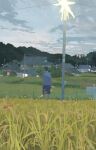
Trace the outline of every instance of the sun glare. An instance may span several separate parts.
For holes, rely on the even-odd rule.
[[[74,18],[75,17],[70,7],[70,5],[76,4],[74,3],[76,2],[72,2],[67,0],[56,0],[59,1],[55,4],[53,4],[60,7],[61,20],[63,21],[64,20],[68,20],[69,19],[69,15],[70,15]]]

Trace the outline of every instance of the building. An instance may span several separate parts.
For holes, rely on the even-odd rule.
[[[92,67],[91,68],[91,72],[95,73],[96,71],[96,67],[94,66]]]
[[[47,57],[39,56],[35,56],[28,54],[30,55],[24,55],[24,57],[22,61],[21,60],[21,65],[31,66],[34,67],[32,66],[45,65],[47,62]]]
[[[78,72],[78,71],[73,65],[69,63],[65,63],[65,72],[71,74],[77,74]]]
[[[16,73],[20,71],[20,65],[18,61],[14,60],[11,62],[7,63],[2,66],[2,69],[4,74],[10,76],[8,75],[12,75],[10,74],[14,75],[12,74],[16,75]]]
[[[20,70],[30,75],[35,76],[37,75],[37,72],[36,71],[38,67],[43,66],[47,66],[51,65],[51,63],[47,61],[47,57],[39,56],[28,55],[24,55],[24,57],[20,64]]]
[[[82,73],[89,72],[91,71],[91,66],[89,65],[79,65],[78,67],[78,71]]]

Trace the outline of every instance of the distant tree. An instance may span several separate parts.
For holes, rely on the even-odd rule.
[[[27,48],[23,46],[24,47],[17,47],[17,48],[13,46],[14,45],[7,43],[9,44],[5,44],[1,42],[0,43],[0,67],[3,63],[4,64],[11,61],[16,60],[21,61],[23,58],[25,53],[26,54],[30,54],[34,56],[43,56],[48,58],[46,59],[50,62],[55,63],[53,64],[58,64],[62,63],[62,54],[51,54],[47,52],[42,52],[39,50],[33,47],[29,47]],[[96,66],[96,52],[92,52],[88,54],[86,55],[88,56],[77,57],[79,56],[73,55],[75,56],[71,56],[67,54],[66,54],[65,58],[65,62],[68,63],[69,63],[75,66],[78,65],[83,64],[87,64]]]
[[[96,50],[95,52],[91,52],[88,54],[87,55],[88,60],[90,65],[92,66],[96,66]]]

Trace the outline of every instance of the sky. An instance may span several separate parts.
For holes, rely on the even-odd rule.
[[[58,6],[53,5],[58,1],[56,0],[0,0],[0,42],[9,43],[10,43],[17,47],[19,46],[34,47],[42,51],[45,51],[51,53],[62,53],[63,37],[62,39],[63,35],[62,29],[63,31],[62,23],[60,19],[60,15]],[[66,48],[66,53],[72,55],[83,54],[87,55],[86,54],[92,51],[96,51],[96,0],[74,0],[75,2],[75,6],[71,5],[72,7],[71,8],[75,15],[74,19],[70,16],[69,20],[67,22],[67,29],[66,33],[67,37]]]

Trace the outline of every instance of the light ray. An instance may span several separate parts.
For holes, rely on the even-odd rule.
[[[76,4],[74,3],[76,2],[72,2],[67,0],[57,0],[57,3],[53,5],[59,6],[60,8],[61,20],[63,21],[64,20],[68,20],[69,19],[69,15],[71,15],[74,19],[75,16],[70,7],[70,5]]]

